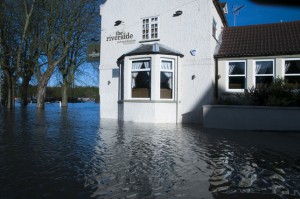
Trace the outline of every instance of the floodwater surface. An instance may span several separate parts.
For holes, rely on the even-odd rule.
[[[17,107],[11,111],[1,108],[0,113],[0,199],[64,198],[105,198],[154,198],[162,199],[173,198],[201,199],[214,198],[218,199],[231,198],[300,198],[300,132],[231,131],[206,129],[196,125],[150,124],[128,123],[111,120],[100,119],[99,113],[100,105],[93,103],[69,104],[69,108],[65,109],[60,108],[58,103],[46,104],[45,110],[37,110],[33,104],[24,109]]]

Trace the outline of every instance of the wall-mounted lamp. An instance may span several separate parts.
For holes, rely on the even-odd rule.
[[[220,79],[221,77],[221,75],[219,75],[218,74],[217,79]]]
[[[176,11],[173,15],[173,17],[176,17],[181,15],[183,13],[181,12],[183,11],[180,10]]]
[[[112,82],[108,80],[107,84],[110,85],[111,83]]]
[[[116,20],[114,26],[117,26],[121,24],[123,22],[121,20],[117,20],[117,22]]]
[[[192,75],[191,79],[192,78],[193,81],[196,77],[195,75]]]
[[[192,49],[190,52],[192,56],[196,56],[198,51],[197,49]]]

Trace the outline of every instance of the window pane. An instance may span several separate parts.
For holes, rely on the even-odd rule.
[[[142,60],[140,61],[133,61],[132,64],[131,83],[132,93],[132,98],[150,98],[151,88],[151,62],[148,60]]]
[[[286,79],[287,83],[292,84],[296,84],[297,88],[300,88],[300,76],[285,76],[285,81]]]
[[[162,61],[161,65],[161,69],[164,70],[172,70],[172,62],[170,61]]]
[[[229,89],[244,89],[245,87],[245,77],[229,77]]]
[[[256,76],[256,87],[260,87],[269,86],[273,81],[273,77],[271,76]]]
[[[256,64],[256,74],[273,74],[273,62],[271,61],[257,61]]]
[[[132,68],[133,72],[134,70],[138,70],[143,69],[150,70],[151,66],[150,63],[151,62],[146,60],[144,61],[133,61],[132,64]]]
[[[154,39],[158,38],[158,18],[156,17],[151,17],[153,18],[143,19],[143,29],[147,31],[145,32],[143,32],[143,40]]]
[[[133,76],[134,75],[136,74],[136,78],[135,76],[134,81],[135,79],[133,87],[136,88],[150,88],[150,72],[146,71],[142,71],[138,72],[133,72]]]
[[[173,73],[171,72],[161,72],[160,85],[160,97],[163,99],[172,99],[173,82]]]
[[[229,62],[229,75],[244,75],[245,73],[245,62]]]
[[[300,74],[300,60],[288,60],[290,61],[285,61],[285,73],[288,74]]]
[[[151,90],[150,88],[151,84],[151,80],[150,71],[141,71],[139,72],[132,72],[132,97],[135,98],[150,98],[150,94]]]

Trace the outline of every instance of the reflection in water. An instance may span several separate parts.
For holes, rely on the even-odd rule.
[[[196,151],[191,150],[191,147],[198,148],[183,137],[186,136],[181,133],[182,127],[174,125],[164,125],[121,123],[117,124],[113,121],[106,121],[101,121],[101,137],[98,144],[95,149],[97,153],[93,162],[98,162],[98,164],[93,164],[89,178],[89,185],[94,185],[96,189],[92,197],[115,198],[121,197],[134,198],[171,198],[178,197],[185,198],[191,196],[199,190],[202,190],[202,196],[209,196],[208,187],[208,180],[209,174],[205,174],[206,166],[205,162],[199,158]],[[206,153],[199,148],[199,153]],[[197,186],[194,181],[198,177]]]
[[[91,103],[71,104],[68,109],[61,109],[58,104],[47,104],[45,110],[37,110],[34,106],[30,106],[25,109],[18,107],[12,111],[1,109],[0,115],[0,198],[8,199],[13,198],[159,198],[215,198],[219,199],[232,198],[300,198],[300,147],[298,143],[300,133],[284,132],[249,132],[210,130],[195,126],[167,124],[148,124],[124,123],[113,120],[99,120],[99,105]]]

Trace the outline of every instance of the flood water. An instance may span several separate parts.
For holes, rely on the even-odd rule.
[[[229,198],[300,198],[300,132],[262,132],[210,130],[194,125],[124,123],[113,120],[99,119],[99,104],[92,103],[70,104],[68,109],[63,109],[55,104],[46,104],[45,110],[37,110],[33,104],[24,109],[17,107],[11,111],[0,109],[0,199],[66,198],[115,198],[156,198],[160,199],[171,198],[203,199],[212,198],[220,199]]]

